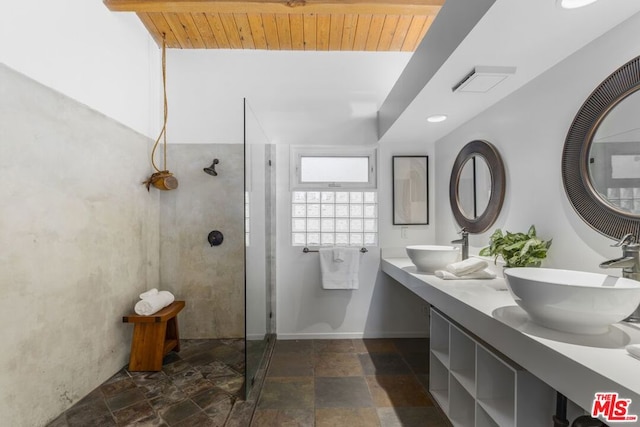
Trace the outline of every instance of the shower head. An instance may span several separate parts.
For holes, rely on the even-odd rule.
[[[204,168],[203,171],[208,174],[212,176],[216,176],[218,175],[215,169],[215,165],[219,163],[219,161],[218,159],[214,159],[211,165],[211,166]]]

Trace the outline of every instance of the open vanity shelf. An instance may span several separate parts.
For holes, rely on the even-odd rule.
[[[549,424],[554,410],[555,393],[553,389],[513,362],[489,347],[454,323],[433,307],[431,311],[430,354],[430,378],[429,391],[455,427],[499,427],[503,426],[524,427],[537,427]]]

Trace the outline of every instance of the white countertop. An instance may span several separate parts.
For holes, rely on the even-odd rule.
[[[468,330],[586,410],[590,412],[595,392],[618,392],[621,398],[632,399],[628,414],[640,415],[640,361],[627,353],[624,347],[628,344],[640,344],[640,325],[623,322],[610,326],[608,333],[594,336],[566,333],[545,328],[529,321],[527,314],[516,304],[508,291],[503,277],[490,280],[443,280],[429,274],[418,273],[409,258],[382,258],[381,267],[384,272]],[[608,425],[640,425],[627,422]]]

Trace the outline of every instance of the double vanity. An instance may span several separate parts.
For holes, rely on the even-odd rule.
[[[383,253],[381,270],[431,305],[431,393],[455,425],[538,427],[551,424],[550,420],[555,411],[555,391],[560,392],[585,412],[590,413],[596,392],[617,392],[621,398],[632,399],[629,414],[640,414],[640,361],[625,351],[626,344],[640,344],[640,325],[625,322],[615,323],[599,333],[590,334],[565,332],[541,326],[531,321],[529,316],[514,300],[503,278],[487,280],[444,280],[427,273],[420,273],[408,257],[388,257]],[[461,362],[466,368],[456,368]],[[620,425],[636,425],[631,422]]]
[[[612,422],[602,409],[604,400],[600,400],[600,418],[610,426],[640,425],[640,360],[626,351],[629,344],[640,350],[640,323],[622,321],[627,317],[640,321],[640,173],[638,167],[640,148],[636,117],[640,104],[640,55],[619,68],[598,86],[581,107],[569,129],[562,154],[562,178],[567,197],[576,214],[595,230],[616,241],[622,252],[622,257],[600,263],[600,268],[613,268],[622,278],[600,274],[548,269],[516,268],[504,272],[506,279],[458,279],[443,273],[421,273],[435,270],[429,259],[420,260],[421,251],[435,251],[436,246],[406,248],[408,254],[382,251],[381,270],[431,305],[430,330],[430,392],[455,426],[496,427],[532,427],[567,425],[565,418],[581,421],[591,415],[597,393],[617,393],[618,399],[629,399],[626,415],[634,419]],[[498,150],[486,140],[473,140],[462,148],[453,164],[449,186],[449,196],[453,217],[462,230],[462,238],[450,243],[463,245],[463,260],[468,252],[468,235],[488,232],[500,215],[507,191],[507,174]],[[436,258],[441,262],[457,248],[444,247]],[[567,416],[562,413],[566,398],[571,402]]]

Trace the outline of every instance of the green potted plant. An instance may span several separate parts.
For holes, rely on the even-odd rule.
[[[493,256],[497,262],[498,257],[502,257],[506,263],[505,268],[533,266],[539,267],[542,261],[546,258],[548,250],[553,240],[544,241],[536,237],[536,229],[532,224],[527,233],[514,233],[508,232],[504,233],[499,228],[490,236],[490,246],[483,248],[480,252],[480,256]]]

